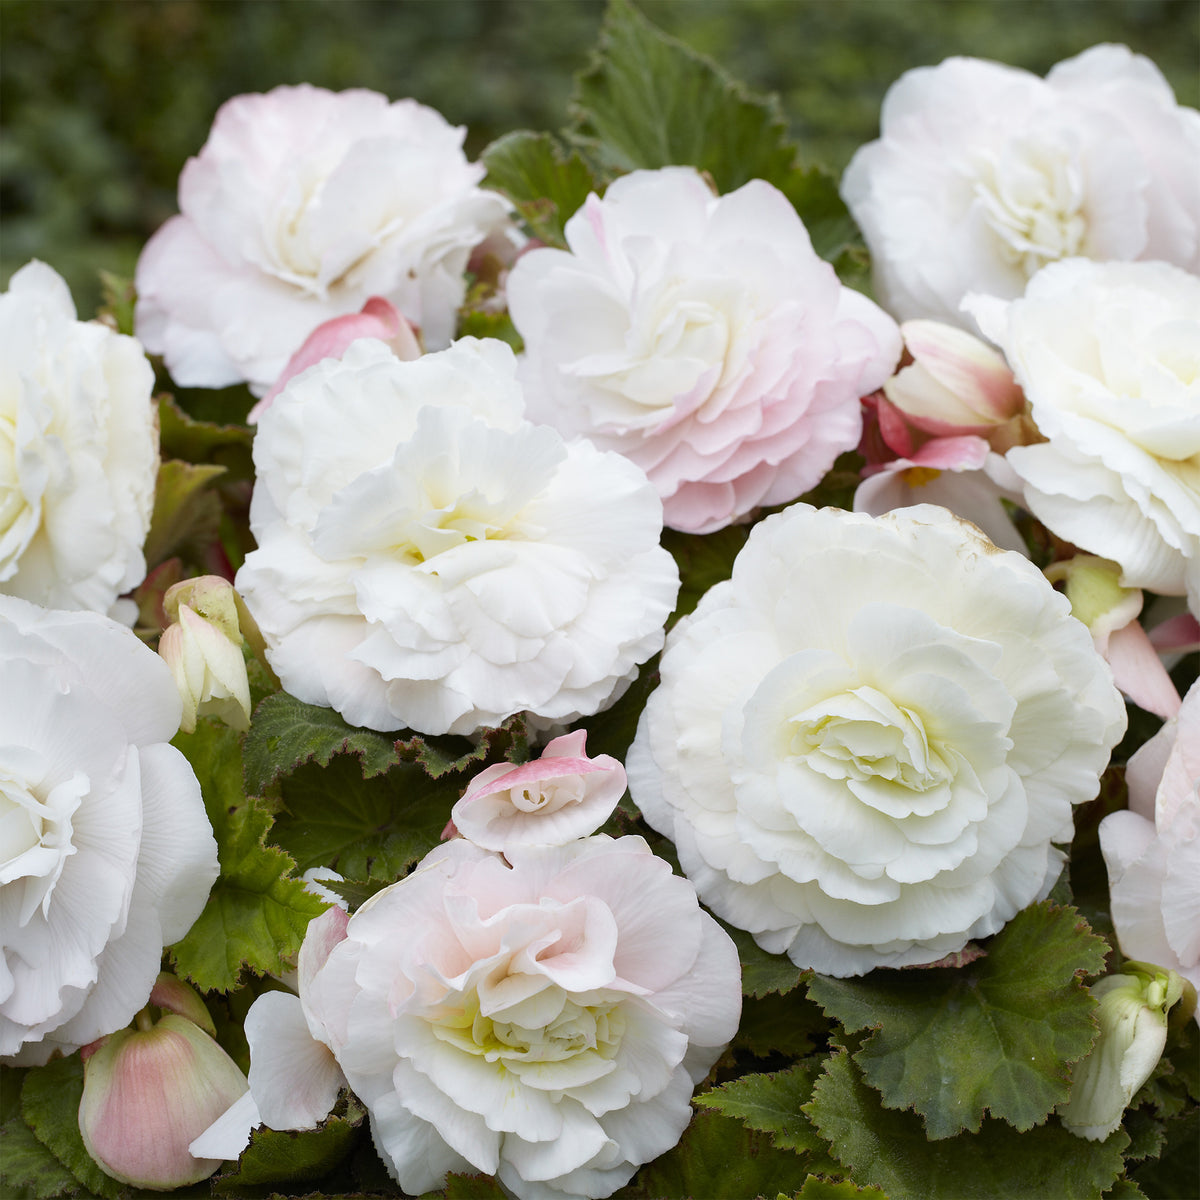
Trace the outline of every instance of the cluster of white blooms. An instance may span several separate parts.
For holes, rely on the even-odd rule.
[[[1072,840],[1072,806],[1093,798],[1110,751],[1126,728],[1125,708],[1088,633],[1041,573],[1020,554],[1003,551],[940,508],[916,507],[879,518],[799,505],[757,524],[728,581],[716,585],[672,631],[661,664],[662,684],[647,703],[626,765],[634,798],[651,825],[674,839],[683,867],[706,903],[773,953],[787,953],[796,964],[840,977],[888,966],[933,962],[1002,927],[1017,911],[1050,892],[1065,858],[1053,844]]]
[[[550,721],[568,722],[609,705],[660,645],[678,587],[678,571],[660,544],[661,504],[642,471],[622,457],[526,421],[514,355],[501,341],[462,339],[447,350],[404,363],[376,340],[354,342],[341,360],[325,360],[293,380],[261,417],[254,452],[257,475],[250,520],[259,548],[248,556],[235,581],[269,644],[271,663],[288,691],[306,701],[336,708],[348,722],[381,730],[409,727],[424,733],[470,733],[524,710]]]
[[[120,594],[139,583],[146,572],[142,549],[150,523],[158,461],[157,409],[152,401],[153,372],[139,343],[96,322],[79,322],[66,284],[53,270],[36,260],[18,271],[0,300],[0,591],[49,607],[107,612]]]

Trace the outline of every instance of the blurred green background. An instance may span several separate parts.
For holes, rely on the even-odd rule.
[[[217,106],[232,95],[305,80],[334,89],[359,86],[428,103],[467,128],[472,158],[494,137],[515,128],[555,129],[565,125],[573,73],[586,63],[603,15],[604,0],[0,0],[0,283],[31,256],[44,259],[66,276],[85,316],[99,300],[98,269],[130,274],[144,240],[175,210],[176,177],[187,158],[201,148]],[[840,171],[856,147],[876,135],[882,95],[901,71],[958,54],[995,58],[1042,74],[1055,62],[1100,41],[1121,41],[1157,61],[1185,105],[1200,105],[1200,7],[1195,0],[639,0],[645,15],[759,91],[776,91],[806,157]]]

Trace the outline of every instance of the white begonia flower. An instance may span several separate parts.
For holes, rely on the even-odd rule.
[[[1126,1108],[1157,1066],[1166,1044],[1169,1011],[1184,996],[1184,983],[1176,972],[1156,969],[1149,964],[1135,963],[1125,966],[1143,970],[1103,977],[1089,988],[1099,1005],[1100,1036],[1090,1053],[1073,1067],[1070,1100],[1057,1108],[1064,1127],[1077,1136],[1089,1140],[1103,1140],[1120,1126]]]
[[[1048,442],[1011,448],[1006,458],[1022,480],[1027,507],[1056,535],[1122,566],[1122,586],[1188,596],[1192,611],[1200,613],[1200,278],[1163,263],[1097,263],[1073,260],[1048,266],[1032,280],[1024,297],[1007,305],[975,305],[989,335],[1002,346],[1031,405],[1033,419]]]
[[[661,661],[661,686],[650,696],[626,764],[633,797],[652,826],[675,840],[681,864],[705,903],[772,953],[787,953],[797,965],[837,976],[934,961],[998,930],[1019,910],[1049,893],[1065,857],[1052,843],[1071,841],[1073,805],[1089,800],[1126,722],[1124,704],[1086,630],[1036,567],[941,509],[922,505],[876,518],[797,505],[756,525],[735,563],[732,578],[713,587],[672,631]]]
[[[228,580],[217,576],[203,576],[172,585],[165,594],[162,607],[170,623],[161,635],[158,650],[171,669],[183,706],[180,728],[189,733],[195,730],[198,715],[212,715],[240,732],[249,729],[251,702],[236,593]]]
[[[1100,841],[1110,881],[1112,919],[1122,954],[1175,970],[1200,991],[1200,683],[1192,684],[1177,715],[1129,759],[1126,776],[1129,784],[1129,810],[1109,814],[1100,823]]]
[[[368,1106],[376,1147],[405,1192],[415,1195],[441,1188],[447,1171],[488,1172],[521,1200],[606,1197],[629,1180],[638,1166],[674,1147],[689,1122],[692,1088],[704,1078],[738,1027],[741,999],[739,962],[731,939],[698,907],[695,890],[639,839],[596,836],[567,845],[511,847],[506,860],[460,838],[434,849],[408,877],[378,893],[350,918],[345,934],[301,993],[303,1008],[320,1016],[321,1032],[355,1093]]]
[[[614,757],[602,754],[590,759],[586,754],[586,731],[577,730],[549,741],[539,758],[519,765],[500,763],[487,768],[474,777],[460,800],[453,806],[450,830],[487,849],[503,852],[514,845],[563,844],[595,833],[610,817],[626,788],[626,770]]]
[[[109,612],[118,596],[142,581],[146,567],[142,550],[150,522],[158,465],[157,409],[152,400],[153,372],[139,343],[97,322],[78,322],[69,290],[59,274],[35,260],[13,274],[8,291],[0,296],[0,591],[47,607]]]
[[[180,701],[167,666],[127,629],[96,613],[47,611],[15,598],[0,597],[0,970],[0,1056],[19,1065],[43,1064],[56,1049],[66,1053],[127,1025],[146,1003],[159,972],[162,949],[181,938],[200,914],[219,871],[216,846],[195,775],[183,755],[167,743],[179,727]]]
[[[360,89],[336,93],[305,84],[233,98],[220,108],[205,146],[184,168],[179,184],[180,215],[169,220],[146,245],[137,268],[137,333],[152,352],[162,354],[174,380],[184,386],[220,387],[245,380],[261,395],[317,326],[332,318],[359,311],[371,296],[384,297],[420,329],[427,347],[448,345],[465,291],[464,273],[471,251],[493,234],[511,230],[508,203],[496,193],[479,189],[485,168],[468,162],[462,150],[465,129],[450,126],[439,113],[410,99],[390,103],[384,95]]]
[[[965,326],[959,303],[969,291],[1010,299],[1021,295],[1028,279],[1047,263],[1076,256],[1100,260],[1159,259],[1200,272],[1200,114],[1177,105],[1169,85],[1152,62],[1120,45],[1099,45],[1055,66],[1043,80],[1023,70],[973,58],[957,58],[906,72],[884,97],[880,139],[859,149],[843,176],[842,193],[871,250],[876,296],[898,320],[925,317]]]
[[[661,504],[641,470],[623,458],[522,420],[523,402],[512,351],[499,341],[464,339],[445,351],[402,363],[376,340],[355,341],[340,361],[325,360],[293,380],[260,420],[254,451],[257,475],[250,520],[258,544],[237,575],[236,585],[269,644],[268,657],[287,691],[310,703],[334,707],[350,723],[387,731],[406,727],[428,734],[473,732],[525,709],[550,722],[568,722],[608,706],[658,648],[679,586],[676,564],[660,546]]]
[[[718,198],[694,167],[632,172],[611,183],[602,200],[593,194],[564,227],[570,251],[534,249],[517,260],[506,284],[510,313],[525,342],[524,369],[532,418],[625,455],[644,469],[662,498],[668,527],[705,534],[745,516],[757,506],[789,502],[819,483],[840,453],[855,448],[861,435],[860,399],[890,376],[901,352],[897,324],[864,296],[841,285],[832,267],[818,257],[792,203],[772,185],[758,179]]]

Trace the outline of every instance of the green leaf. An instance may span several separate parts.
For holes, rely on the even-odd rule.
[[[452,736],[436,737],[417,735],[406,741],[396,741],[396,751],[401,761],[418,764],[429,778],[438,779],[448,774],[470,771],[473,775],[488,761],[525,762],[529,756],[528,732],[523,714],[516,714],[497,727],[482,730],[475,745],[463,737]]]
[[[1194,1105],[1186,1115],[1164,1122],[1166,1145],[1159,1158],[1138,1165],[1130,1175],[1150,1200],[1181,1200],[1185,1197],[1200,1197],[1200,1157],[1196,1153],[1200,1140],[1200,1110]]]
[[[786,956],[770,954],[757,945],[750,933],[719,922],[735,943],[742,968],[742,991],[745,996],[762,997],[770,993],[788,993],[798,985],[805,973],[791,962]]]
[[[134,335],[134,313],[136,301],[136,293],[133,280],[105,270],[99,270],[99,275],[101,284],[102,306],[98,314],[101,320],[111,324],[119,333],[129,336]]]
[[[287,969],[287,960],[298,951],[309,921],[328,906],[306,890],[302,881],[292,877],[295,861],[283,851],[265,843],[273,815],[243,795],[241,737],[224,727],[203,719],[193,734],[178,734],[174,742],[189,759],[201,784],[206,808],[217,841],[221,872],[201,915],[187,935],[172,948],[178,970],[203,990],[228,991],[238,986],[244,967],[258,974],[279,973]]]
[[[819,1063],[805,1062],[779,1073],[746,1075],[694,1097],[695,1104],[737,1119],[750,1128],[770,1134],[774,1146],[795,1151],[827,1153],[828,1147],[800,1108],[811,1100],[814,1079],[820,1067]]]
[[[524,343],[507,312],[491,312],[480,310],[472,310],[461,313],[458,324],[457,337],[495,338],[506,342],[518,353],[524,348]]]
[[[402,760],[396,751],[396,741],[385,734],[347,724],[333,709],[307,703],[278,690],[255,708],[244,750],[246,769],[246,793],[261,797],[280,776],[290,774],[303,763],[314,762],[326,768],[334,755],[355,755],[358,759],[364,778],[382,774]]]
[[[681,585],[676,607],[671,619],[672,623],[682,616],[692,612],[701,598],[714,584],[730,578],[734,561],[749,536],[749,526],[728,526],[720,531],[703,536],[683,534],[673,530],[663,529],[662,544],[674,557],[680,570]]]
[[[830,1023],[817,1005],[795,989],[787,994],[771,992],[759,997],[747,997],[743,1004],[741,1020],[734,1041],[735,1047],[745,1047],[760,1058],[778,1054],[801,1056],[812,1052],[816,1039],[823,1039],[828,1035]]]
[[[766,1135],[748,1129],[738,1121],[713,1112],[701,1112],[696,1115],[675,1148],[641,1169],[621,1195],[632,1200],[660,1200],[665,1197],[687,1197],[693,1200],[716,1197],[726,1200],[752,1200],[756,1197],[775,1195],[789,1178],[798,1179],[803,1173],[803,1160],[792,1152],[774,1148]]]
[[[22,1086],[21,1099],[22,1115],[40,1142],[49,1149],[87,1191],[113,1200],[120,1193],[120,1185],[101,1170],[85,1149],[79,1129],[78,1112],[83,1090],[83,1065],[77,1053],[29,1071]]]
[[[1079,977],[1102,971],[1107,946],[1073,910],[1042,902],[1019,913],[989,944],[986,956],[960,968],[877,972],[863,980],[842,980],[813,976],[808,994],[849,1030],[874,1029],[855,1056],[869,1084],[878,1089],[887,1108],[914,1108],[924,1119],[930,1139],[948,1138],[963,1129],[978,1130],[985,1110],[1024,1131],[1038,1123],[1069,1094],[1070,1064],[1083,1057],[1096,1039],[1095,1003]]]
[[[206,490],[215,479],[225,473],[225,467],[217,465],[197,465],[174,459],[163,460],[159,467],[151,526],[145,542],[144,553],[147,564],[152,567],[187,548],[200,549],[217,538],[221,515],[221,505],[217,496]]]
[[[980,1131],[938,1141],[927,1140],[920,1118],[911,1112],[883,1108],[878,1093],[868,1086],[847,1052],[838,1052],[830,1059],[805,1111],[857,1184],[879,1186],[891,1200],[1027,1200],[1031,1197],[1053,1197],[1057,1200],[1093,1200],[1115,1181],[1123,1169],[1122,1154],[1129,1140],[1120,1129],[1103,1142],[1086,1142],[1067,1132],[1056,1120],[1022,1133],[1002,1121],[986,1120]]]
[[[561,248],[566,245],[563,229],[566,220],[582,206],[590,192],[601,190],[589,167],[576,151],[568,154],[552,134],[515,131],[500,138],[486,148],[480,158],[489,171],[483,185],[499,190],[511,200],[535,237],[547,244]]]
[[[192,463],[213,463],[225,466],[233,478],[253,478],[251,450],[254,436],[249,427],[239,424],[225,424],[196,420],[179,406],[171,394],[165,392],[158,397],[161,451],[164,458],[173,458]]]
[[[263,795],[276,780],[308,761],[327,766],[334,755],[355,755],[360,761],[362,775],[369,778],[384,773],[399,762],[394,739],[371,730],[350,726],[333,709],[307,704],[284,692],[277,692],[263,700],[254,711],[244,748],[245,788],[248,795]]]
[[[712,62],[654,27],[626,0],[611,0],[592,64],[577,77],[571,108],[574,121],[570,134],[607,170],[618,172],[686,163],[709,172],[723,193],[758,177],[774,182],[790,175],[796,152],[786,138],[786,127],[777,99],[754,96]]]
[[[19,1114],[8,1119],[0,1128],[0,1194],[8,1200],[50,1200],[55,1197],[77,1195],[82,1189],[80,1182],[37,1137]]]
[[[624,762],[635,735],[639,719],[648,698],[659,682],[658,667],[659,659],[657,654],[641,666],[635,680],[617,702],[606,710],[575,724],[587,732],[587,752],[589,756],[608,754]]]
[[[285,808],[277,817],[272,839],[295,858],[300,871],[316,866],[331,866],[350,881],[395,880],[437,844],[459,794],[458,787],[429,780],[418,767],[398,767],[383,777],[364,780],[353,757],[337,756],[325,768],[312,764],[303,766],[284,781],[282,791]]]
[[[350,1097],[345,1115],[329,1115],[316,1130],[277,1131],[261,1126],[252,1133],[250,1143],[239,1159],[236,1166],[215,1179],[213,1190],[218,1193],[236,1192],[259,1185],[275,1185],[316,1180],[325,1175],[347,1156],[356,1140],[366,1114],[365,1109]]]
[[[860,1187],[849,1180],[833,1181],[813,1175],[808,1177],[801,1188],[794,1195],[792,1200],[889,1200],[884,1192],[872,1186]]]
[[[452,1173],[448,1175],[444,1192],[432,1194],[448,1200],[507,1200],[507,1195],[494,1178],[483,1174],[472,1175]]]
[[[1112,1188],[1104,1192],[1102,1200],[1147,1200],[1146,1195],[1135,1182],[1128,1179],[1119,1179]]]

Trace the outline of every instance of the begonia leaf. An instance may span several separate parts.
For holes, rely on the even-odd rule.
[[[436,1196],[444,1196],[445,1200],[507,1200],[507,1195],[493,1176],[479,1174],[474,1175],[450,1173],[447,1178],[444,1192],[432,1194]]]
[[[76,1195],[83,1189],[80,1182],[37,1137],[19,1114],[0,1124],[0,1194],[8,1200],[48,1200],[55,1197]]]
[[[791,142],[777,98],[754,95],[710,60],[657,29],[626,0],[611,0],[596,55],[588,68],[577,77],[572,103],[573,124],[567,134],[605,171],[614,173],[686,163],[708,173],[722,194],[755,179],[766,180],[785,193],[804,221],[818,253],[832,259],[859,241],[855,225],[840,197],[835,179],[822,169],[797,165],[797,147]]]
[[[565,247],[563,225],[583,205],[589,193],[600,189],[590,169],[577,151],[567,152],[552,134],[516,131],[501,137],[485,149],[481,158],[488,171],[484,186],[495,187],[511,200],[535,237],[550,246]]]
[[[362,775],[369,778],[383,773],[400,762],[393,738],[373,731],[348,725],[334,709],[307,704],[284,692],[277,692],[263,700],[254,711],[250,730],[247,734],[244,747],[245,787],[249,795],[262,795],[279,778],[308,761],[327,766],[334,755],[354,755],[359,761]]]
[[[767,1135],[749,1129],[737,1120],[710,1111],[697,1113],[675,1148],[642,1168],[621,1195],[632,1200],[660,1200],[679,1197],[694,1200],[717,1197],[727,1200],[752,1200],[756,1197],[775,1195],[788,1179],[798,1177],[803,1170],[803,1159],[789,1151],[775,1148]]]
[[[777,1053],[799,1056],[812,1052],[814,1039],[826,1036],[831,1025],[818,1006],[797,990],[784,994],[770,992],[760,997],[748,997],[744,1000],[739,1028],[734,1040],[735,1047],[744,1047],[761,1058]]]
[[[840,1180],[834,1181],[811,1174],[798,1191],[794,1193],[792,1200],[888,1200],[886,1194],[878,1188],[869,1185],[862,1188],[849,1180]]]
[[[102,269],[98,273],[101,285],[102,305],[97,315],[100,320],[114,328],[123,335],[134,336],[136,293],[133,279]]]
[[[988,1118],[979,1131],[937,1141],[928,1141],[920,1118],[912,1112],[883,1108],[878,1093],[868,1086],[848,1052],[840,1051],[830,1058],[805,1111],[855,1183],[882,1188],[890,1200],[1027,1200],[1031,1197],[1053,1197],[1057,1200],[1094,1200],[1121,1175],[1128,1136],[1120,1129],[1101,1142],[1088,1142],[1069,1133],[1055,1120],[1022,1133],[1006,1123]]]
[[[88,1192],[111,1199],[117,1197],[121,1189],[120,1184],[102,1171],[86,1150],[79,1128],[78,1110],[83,1090],[83,1064],[77,1053],[28,1071],[21,1092],[21,1109],[23,1117],[38,1139]]]
[[[474,775],[489,761],[524,762],[529,756],[528,732],[523,715],[516,714],[497,727],[481,730],[474,745],[465,738],[453,736],[435,737],[415,735],[409,739],[396,741],[396,751],[401,762],[418,764],[429,778],[438,779],[447,774],[469,772]]]
[[[352,756],[336,756],[325,769],[313,764],[302,767],[283,782],[284,811],[277,817],[272,839],[296,859],[298,870],[328,865],[350,880],[396,879],[437,844],[461,790],[456,785],[439,785],[414,767],[400,767],[383,777],[364,780]]]
[[[694,1102],[700,1107],[714,1110],[739,1120],[749,1128],[769,1134],[774,1145],[782,1149],[826,1155],[829,1149],[800,1108],[811,1100],[814,1080],[820,1069],[820,1061],[799,1063],[790,1069],[770,1074],[745,1075],[694,1097]]]
[[[773,181],[790,173],[796,154],[786,139],[786,126],[777,99],[755,97],[708,59],[660,31],[626,0],[611,0],[594,60],[577,78],[571,108],[574,122],[569,134],[606,169],[617,172],[687,163],[711,174],[722,193],[757,177]]]
[[[1196,1154],[1200,1142],[1200,1109],[1193,1107],[1189,1112],[1180,1117],[1164,1122],[1165,1146],[1158,1157],[1139,1164],[1131,1171],[1130,1176],[1150,1200],[1172,1200],[1176,1198],[1200,1196],[1200,1155]]]
[[[1113,1187],[1103,1193],[1103,1200],[1149,1200],[1136,1182],[1125,1178],[1117,1180]]]
[[[603,711],[577,723],[575,727],[587,731],[587,754],[592,757],[602,754],[608,754],[624,762],[637,730],[638,720],[648,698],[659,682],[658,667],[659,660],[657,654],[641,666],[638,675],[616,703]],[[636,811],[633,803],[622,800],[627,812]]]
[[[170,458],[161,463],[158,472],[153,512],[144,547],[146,563],[152,567],[187,549],[197,552],[217,538],[221,516],[220,500],[207,490],[214,480],[225,473],[226,467],[213,464],[193,464]]]
[[[797,987],[805,973],[783,955],[773,955],[759,947],[750,934],[721,922],[722,926],[736,944],[742,968],[742,994],[753,997],[761,997],[771,993],[786,993]]]
[[[930,1139],[948,1138],[965,1129],[978,1130],[985,1112],[1028,1131],[1069,1095],[1070,1065],[1084,1056],[1096,1038],[1095,1003],[1079,977],[1102,972],[1107,946],[1074,911],[1042,902],[1019,913],[989,944],[986,956],[958,968],[877,972],[864,979],[838,980],[814,975],[808,994],[849,1030],[872,1029],[855,1058],[870,1085],[878,1090],[888,1108],[914,1108],[923,1118]]]
[[[251,452],[253,433],[247,426],[239,424],[222,424],[197,420],[183,410],[168,392],[157,396],[159,415],[161,452],[164,458],[172,458],[194,463],[212,463],[225,466],[233,478],[253,478],[253,466]]]
[[[251,1135],[250,1142],[235,1166],[213,1180],[213,1190],[218,1193],[232,1193],[266,1184],[301,1183],[318,1179],[327,1174],[343,1160],[353,1147],[366,1114],[365,1109],[354,1099],[350,1097],[345,1115],[330,1115],[316,1129],[279,1131],[260,1126]]]
[[[328,905],[307,891],[302,880],[293,877],[295,862],[286,852],[266,843],[273,815],[243,794],[241,736],[208,720],[202,720],[193,734],[178,734],[174,743],[187,756],[197,774],[218,847],[220,873],[205,908],[187,935],[171,949],[179,972],[203,990],[228,991],[238,986],[244,968],[257,974],[278,973],[288,968],[285,961],[297,953],[309,921]]]

